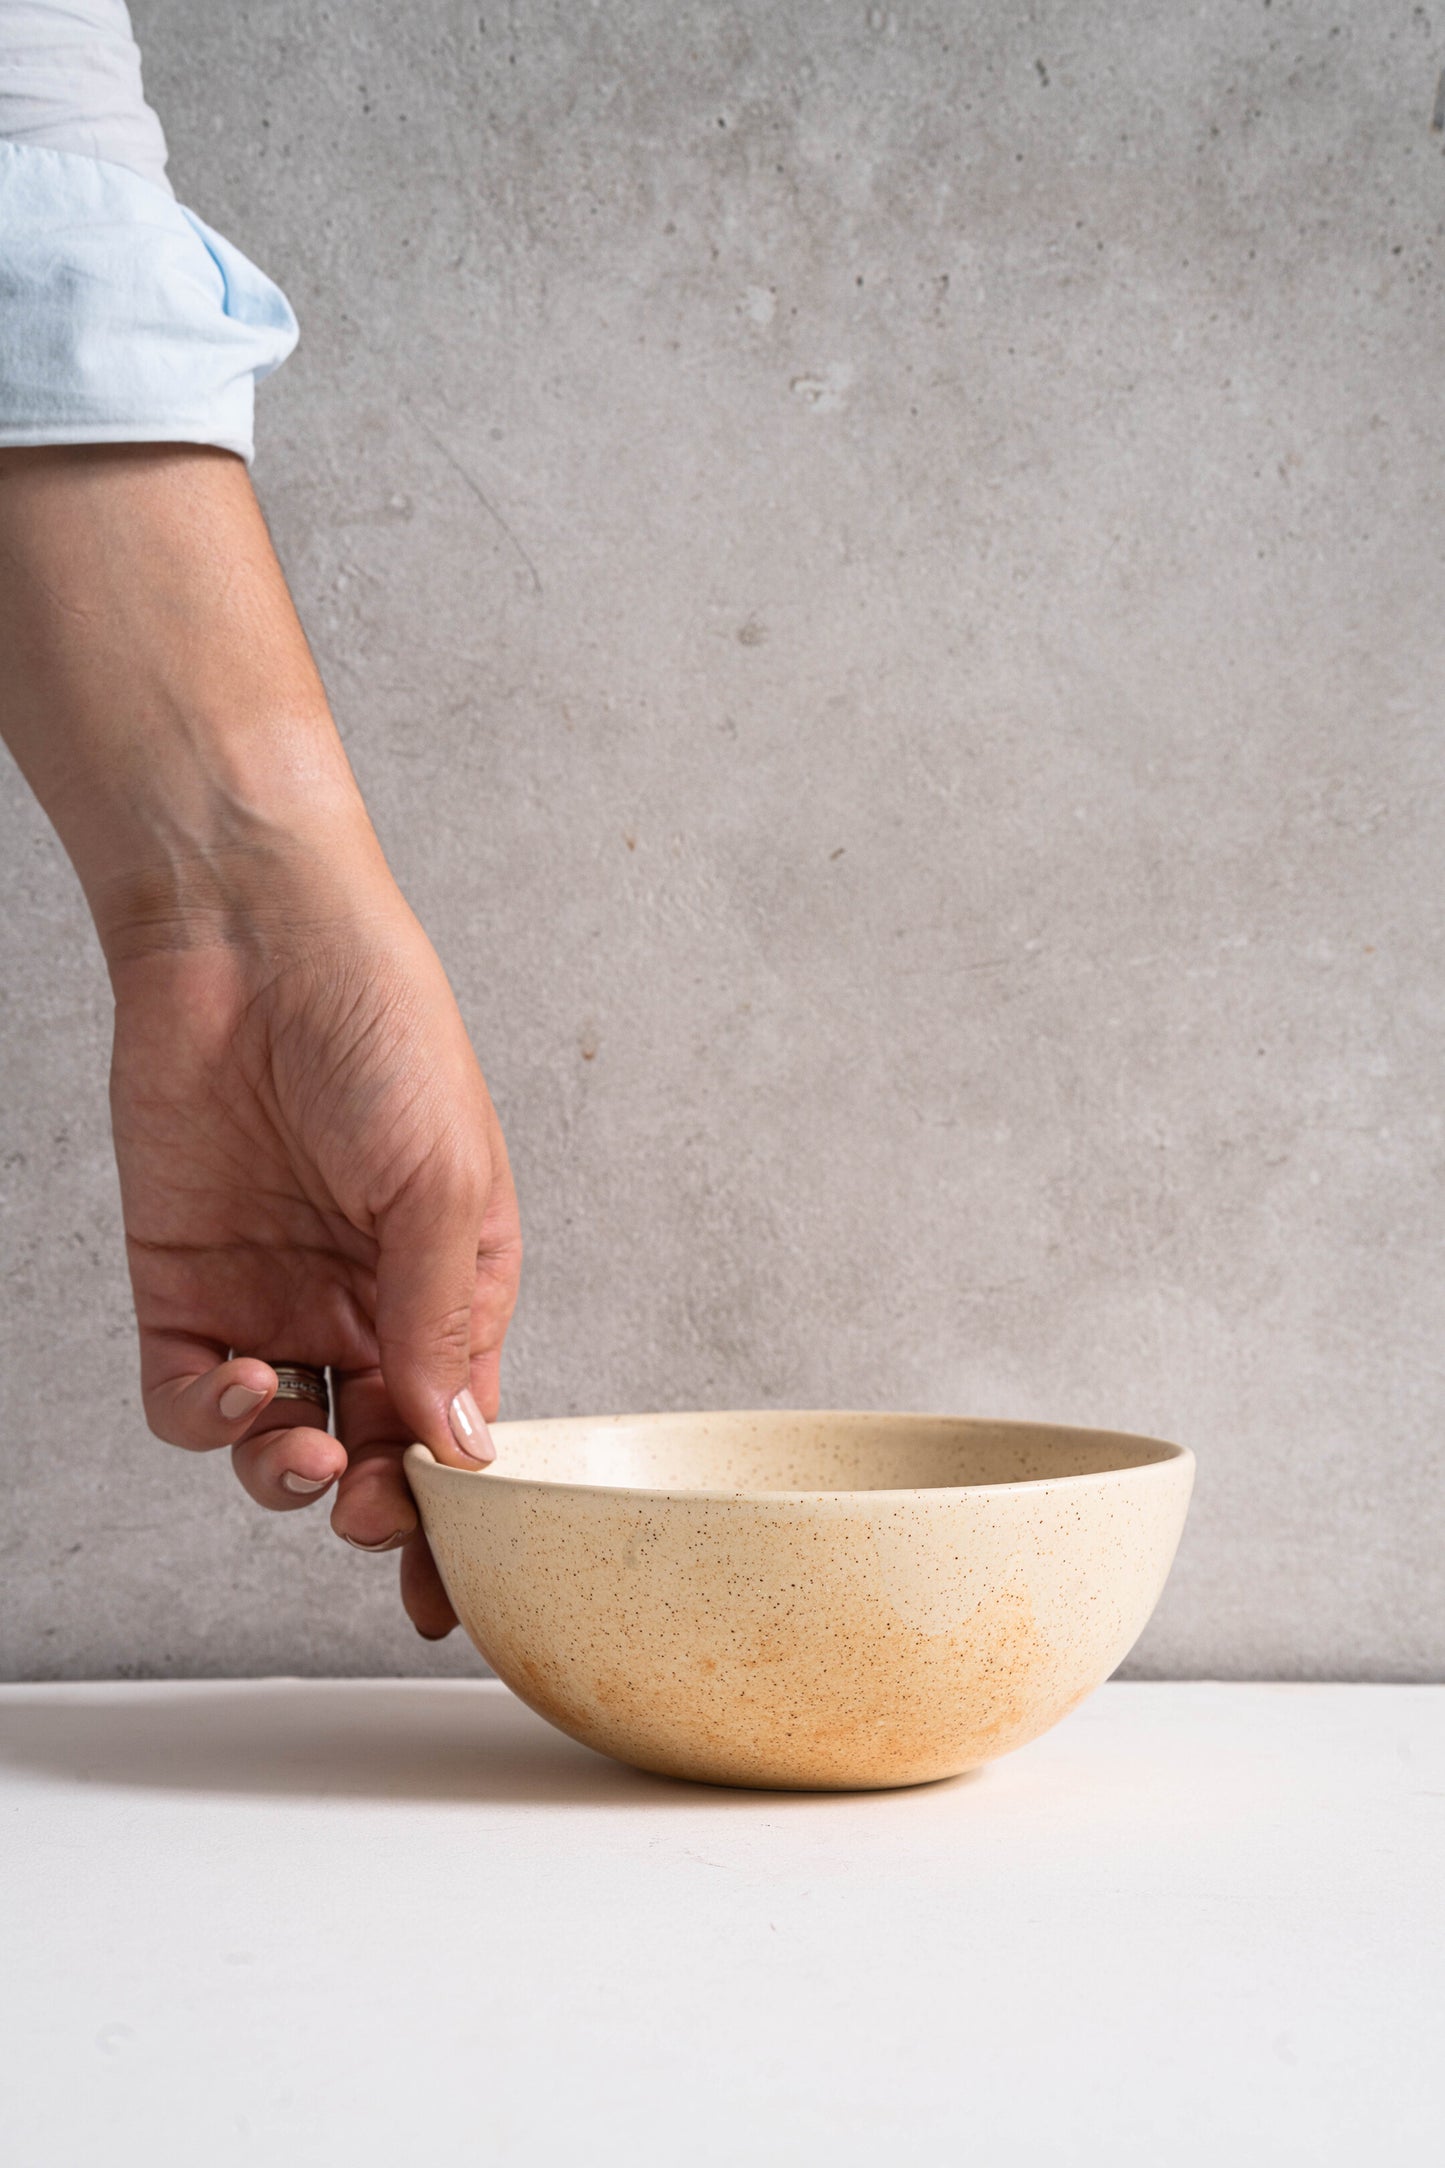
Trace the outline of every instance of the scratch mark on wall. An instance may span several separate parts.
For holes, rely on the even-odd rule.
[[[504,516],[444,439],[424,421],[418,425],[439,451],[447,463],[486,512],[526,568],[536,596],[542,596],[544,589],[537,565]]]

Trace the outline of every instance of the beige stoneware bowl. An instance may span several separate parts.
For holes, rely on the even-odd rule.
[[[1176,1550],[1192,1488],[1193,1455],[1163,1441],[1097,1431],[907,1415],[777,1412],[659,1415],[497,1424],[495,1467],[477,1474],[443,1466],[416,1444],[405,1466],[441,1573],[462,1623],[494,1671],[540,1715],[599,1751],[653,1772],[733,1786],[838,1790],[903,1786],[954,1775],[1026,1743],[1057,1722],[1120,1664],[1154,1609]]]

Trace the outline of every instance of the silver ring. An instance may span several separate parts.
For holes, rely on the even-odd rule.
[[[326,1370],[314,1366],[298,1363],[274,1361],[269,1366],[275,1371],[278,1381],[274,1400],[309,1401],[323,1410],[329,1422],[331,1411],[331,1398]]]

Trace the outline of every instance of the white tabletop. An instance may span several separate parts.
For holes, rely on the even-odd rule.
[[[1114,1684],[1039,1743],[976,1777],[910,1792],[844,1797],[732,1793],[653,1780],[601,1760],[552,1732],[494,1683],[273,1683],[0,1688],[1,2152],[17,2168],[229,2168],[473,2162],[720,2168],[1135,2163],[1164,2168],[1415,2161],[1438,2157],[1445,2100],[1445,1688]]]

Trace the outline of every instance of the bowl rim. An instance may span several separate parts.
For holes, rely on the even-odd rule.
[[[510,1490],[639,1500],[757,1502],[817,1507],[833,1504],[857,1508],[870,1501],[945,1499],[1092,1487],[1130,1477],[1159,1479],[1165,1471],[1194,1473],[1195,1455],[1189,1447],[1147,1434],[1038,1421],[860,1409],[771,1408],[656,1411],[640,1414],[515,1419],[489,1426],[498,1439],[510,1430],[618,1427],[754,1417],[867,1422],[886,1425],[931,1425],[1046,1434],[1062,1439],[1107,1439],[1156,1449],[1149,1459],[1117,1467],[980,1484],[778,1490],[748,1487],[688,1487],[611,1484],[510,1474],[495,1461],[473,1470],[444,1464],[420,1441],[407,1445],[403,1465],[469,1485],[482,1479]]]

